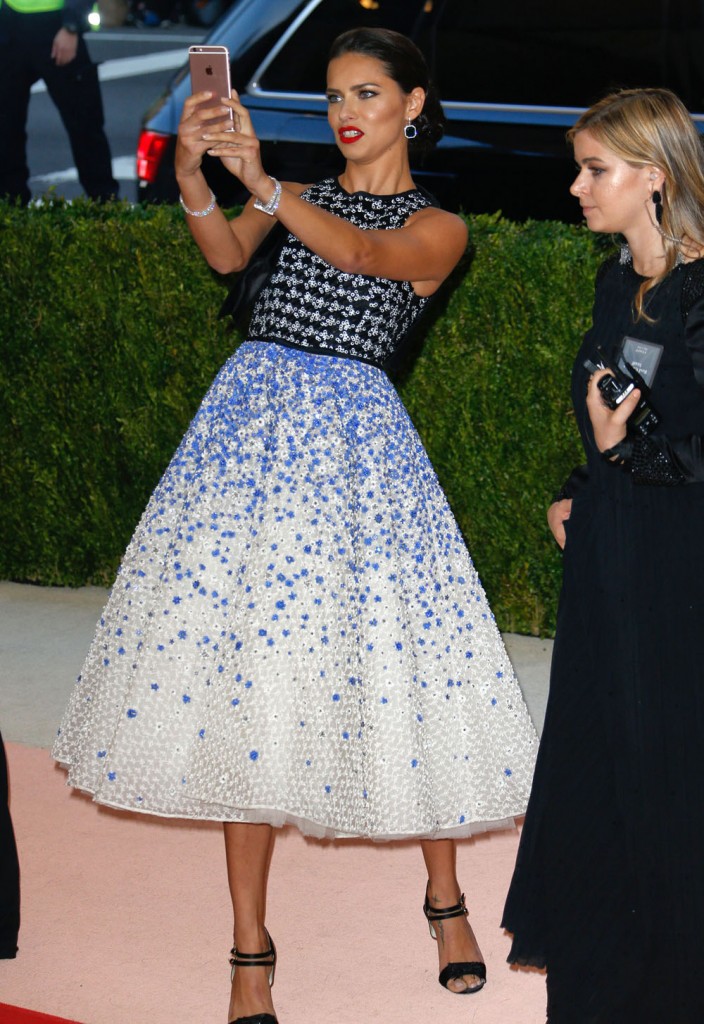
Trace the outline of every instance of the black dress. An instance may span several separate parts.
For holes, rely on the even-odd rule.
[[[592,325],[576,358],[572,382],[573,402],[588,461],[587,473],[574,494],[564,555],[564,569],[547,712],[534,783],[502,925],[515,935],[509,962],[548,967],[548,1024],[703,1024],[704,988],[701,979],[704,908],[704,481],[700,446],[704,430],[704,260],[678,267],[648,296],[646,309],[653,322],[633,320],[632,301],[642,278],[614,258],[604,263],[598,277]],[[604,461],[596,450],[586,408],[587,358],[597,362],[597,344],[613,357],[624,335],[660,343],[664,348],[652,389],[652,402],[662,418],[651,440],[638,443],[622,469]]]

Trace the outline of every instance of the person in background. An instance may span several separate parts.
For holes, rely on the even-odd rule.
[[[104,129],[104,113],[96,65],[91,61],[83,36],[94,0],[0,0],[0,183],[0,198],[18,200],[25,206],[31,199],[26,147],[27,139],[26,129],[31,86],[38,80],[43,80],[66,128],[79,180],[87,196],[102,201],[117,197],[119,186],[112,173],[111,155]]]
[[[9,805],[9,789],[7,764],[4,744],[0,733],[0,959],[15,959],[20,923],[20,881],[17,849]]]
[[[547,968],[548,1024],[700,1024],[704,1019],[704,987],[700,978],[704,901],[704,477],[704,150],[690,115],[676,96],[664,89],[636,89],[611,94],[583,114],[569,133],[579,173],[571,188],[591,231],[622,236],[622,248],[604,261],[597,274],[592,324],[576,357],[572,378],[572,397],[588,465],[573,474],[548,511],[549,524],[565,556],[547,710],[534,783],[502,924],[514,935],[509,962]]]

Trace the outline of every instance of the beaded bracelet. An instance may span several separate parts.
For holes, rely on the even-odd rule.
[[[270,216],[274,215],[280,202],[282,191],[281,183],[273,177],[269,176],[270,180],[274,183],[274,192],[270,199],[265,203],[258,199],[254,201],[254,208]]]
[[[189,208],[180,194],[179,197],[179,201],[183,209],[187,215],[200,218],[205,217],[212,213],[216,206],[217,201],[214,193],[210,189],[210,201],[206,208],[197,211]]]

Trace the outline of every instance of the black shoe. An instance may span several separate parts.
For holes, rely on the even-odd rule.
[[[235,972],[238,967],[269,967],[269,985],[273,987],[277,957],[276,949],[269,933],[265,928],[269,947],[266,951],[259,953],[243,953],[237,950],[236,946],[232,947],[229,962],[231,966],[231,980],[234,980]],[[231,1024],[278,1024],[276,1017],[268,1012],[236,1018]]]
[[[438,980],[440,984],[454,994],[475,994],[483,988],[486,982],[486,967],[484,962],[451,962],[440,972]],[[464,894],[462,894],[458,903],[450,907],[437,909],[431,908],[426,891],[426,896],[423,911],[428,922],[431,937],[437,941],[437,935],[432,922],[454,918],[468,915]],[[451,979],[461,978],[467,975],[471,975],[479,978],[481,982],[473,987],[468,987],[460,991],[449,988],[448,983]]]
[[[263,1014],[252,1015],[245,1017],[239,1017],[230,1024],[278,1024],[277,1019],[269,1013],[265,1013]]]

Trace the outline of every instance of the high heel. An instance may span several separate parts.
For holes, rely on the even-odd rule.
[[[486,965],[482,962],[476,961],[474,962],[451,962],[440,972],[438,980],[440,984],[454,994],[475,994],[483,988],[486,982]],[[437,941],[437,934],[433,925],[433,921],[441,921],[468,915],[464,894],[462,894],[457,904],[444,908],[435,909],[430,906],[426,890],[426,894],[423,911],[428,922],[431,937]],[[472,987],[468,987],[460,991],[449,988],[449,981],[466,976],[471,975],[480,979],[480,983]]]
[[[231,981],[234,981],[235,972],[238,967],[269,967],[269,985],[273,987],[277,958],[275,945],[269,933],[265,928],[269,948],[262,953],[241,953],[235,945],[231,950],[229,962],[231,966]],[[267,1012],[248,1016],[235,1018],[230,1024],[278,1024],[276,1017]]]
[[[231,1024],[278,1024],[277,1019],[272,1015],[268,1013],[262,1013],[264,1014],[248,1015],[250,1016],[236,1018]]]
[[[264,1014],[248,1015],[250,1016],[236,1018],[231,1024],[278,1024],[277,1019],[272,1015],[268,1013],[262,1013]]]
[[[268,1013],[262,1013],[264,1014],[248,1015],[250,1016],[236,1018],[231,1024],[278,1024],[277,1019],[272,1015]]]

